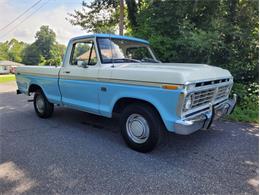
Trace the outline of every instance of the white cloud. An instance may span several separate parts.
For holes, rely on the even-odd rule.
[[[3,37],[8,31],[16,26],[17,23],[10,26],[6,29],[4,31],[0,31],[0,42],[14,38],[30,43],[34,41],[35,33],[39,30],[40,26],[45,25],[49,25],[51,29],[55,31],[57,37],[57,41],[66,45],[69,39],[75,36],[87,34],[78,27],[72,26],[69,22],[64,19],[68,17],[67,13],[72,13],[75,8],[70,4],[66,6],[65,5],[58,6],[54,8],[46,9],[47,5],[45,9],[40,10],[33,15],[20,25],[14,30]],[[18,16],[22,11],[16,9],[12,6],[7,3],[7,0],[3,0],[5,1],[1,1],[0,10],[0,28],[4,26],[8,23],[14,18]],[[81,8],[80,7],[79,3],[77,8]]]

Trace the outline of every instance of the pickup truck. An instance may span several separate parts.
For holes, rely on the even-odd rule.
[[[166,130],[178,134],[187,135],[201,129],[209,129],[213,120],[231,114],[236,104],[236,94],[229,98],[233,82],[233,78],[229,71],[221,68],[203,64],[173,63],[161,63],[155,56],[148,41],[132,37],[104,34],[94,34],[73,38],[69,41],[62,66],[32,66],[16,67],[16,79],[18,87],[17,94],[23,93],[27,95],[34,94],[34,108],[37,115],[42,118],[47,118],[51,116],[54,110],[54,105],[65,106],[109,118],[119,115],[120,127],[123,138],[129,147],[140,152],[147,152],[152,150],[158,142],[162,131]]]

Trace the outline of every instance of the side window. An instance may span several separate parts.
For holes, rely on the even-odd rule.
[[[70,61],[71,66],[72,65],[84,66],[91,65],[95,65],[97,62],[97,58],[95,49],[93,41],[86,41],[82,42],[78,42],[73,45],[72,53]]]

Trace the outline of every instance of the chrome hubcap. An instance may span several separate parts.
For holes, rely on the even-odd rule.
[[[150,130],[149,127],[148,123],[144,117],[139,114],[133,114],[129,116],[126,122],[126,128],[128,136],[135,142],[141,144],[139,143],[143,143],[148,139]]]
[[[37,110],[41,113],[45,112],[44,111],[44,101],[42,96],[40,95],[39,94],[36,98],[36,104]]]

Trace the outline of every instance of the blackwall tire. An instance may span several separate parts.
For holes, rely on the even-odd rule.
[[[159,115],[154,108],[148,105],[144,104],[131,104],[123,110],[120,120],[120,126],[122,135],[124,140],[129,147],[137,151],[142,152],[148,152],[154,149],[159,141],[162,129],[162,124],[161,119]]]
[[[48,118],[52,116],[54,109],[54,105],[48,101],[44,94],[41,90],[37,91],[36,91],[34,95],[34,108],[37,115],[41,118]]]

